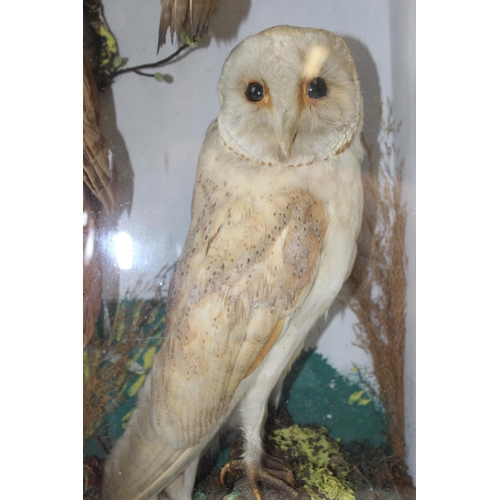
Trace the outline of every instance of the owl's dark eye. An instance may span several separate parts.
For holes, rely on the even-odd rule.
[[[325,81],[320,77],[316,77],[309,83],[308,92],[308,97],[312,99],[320,99],[324,98],[327,94],[327,86]]]
[[[248,100],[252,102],[257,102],[261,101],[264,97],[264,90],[261,84],[260,84],[256,82],[251,82],[248,86],[246,90],[245,95]]]

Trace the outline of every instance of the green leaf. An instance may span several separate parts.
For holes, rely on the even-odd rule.
[[[351,394],[349,397],[348,404],[352,405],[352,404],[360,399],[364,392],[364,390],[361,390]]]
[[[164,81],[164,78],[162,74],[160,73],[156,73],[155,72],[154,77],[158,82],[160,82]]]
[[[123,58],[120,56],[116,56],[113,60],[113,67],[115,68],[119,68],[123,63]]]

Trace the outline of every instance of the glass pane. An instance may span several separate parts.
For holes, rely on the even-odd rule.
[[[412,498],[415,494],[415,25],[414,2],[304,2],[259,0],[195,2],[191,15],[183,11],[167,20],[158,46],[161,6],[158,2],[84,0],[84,498],[101,498],[103,466],[108,459],[110,484],[123,481],[123,499],[140,492],[154,499],[156,479],[172,498],[223,498],[231,493],[252,499],[252,473],[262,498],[293,498],[294,492],[314,498]],[[273,30],[238,44],[265,29],[283,24],[327,31]],[[164,477],[152,477],[150,472],[157,466],[166,471]],[[144,411],[132,415],[142,392]],[[159,454],[160,460],[141,470],[152,454]],[[218,130],[208,127],[219,115]],[[197,11],[203,3],[213,10]],[[182,472],[188,485],[179,485]]]

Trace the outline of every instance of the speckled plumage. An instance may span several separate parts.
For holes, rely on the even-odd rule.
[[[192,208],[192,223],[169,290],[166,334],[126,430],[105,466],[104,499],[151,499],[165,488],[171,500],[189,500],[200,455],[227,421],[240,426],[245,436],[244,469],[255,485],[254,494],[259,499],[257,485],[261,468],[262,432],[269,397],[299,353],[309,330],[330,306],[352,268],[361,221],[362,197],[360,165],[363,154],[360,138],[362,123],[362,100],[354,64],[345,43],[328,31],[284,26],[272,28],[245,40],[232,51],[224,66],[218,87],[221,106],[218,118],[210,125],[200,154]],[[329,89],[322,99],[310,99],[308,89],[312,79],[321,76]],[[265,95],[260,102],[249,102],[244,93],[250,82],[261,82]]]

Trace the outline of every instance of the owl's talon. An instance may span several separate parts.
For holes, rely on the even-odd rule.
[[[261,500],[260,493],[257,482],[264,482],[279,490],[286,492],[290,498],[298,498],[299,494],[294,488],[294,479],[292,471],[288,465],[284,461],[266,454],[263,457],[264,466],[259,465],[251,466],[246,465],[243,459],[239,459],[231,460],[221,469],[220,478],[222,484],[227,487],[225,480],[226,474],[230,471],[232,472],[238,470],[243,472],[251,488],[255,500]]]
[[[225,464],[221,470],[220,475],[220,482],[221,482],[223,486],[227,487],[226,483],[225,482],[225,478],[226,474],[230,471],[237,470],[244,470],[244,463],[242,459],[239,459],[235,460],[231,460]]]
[[[285,475],[284,471],[272,469],[266,469],[261,466],[254,466],[256,467],[251,467],[247,474],[247,478],[252,488],[253,494],[256,500],[261,500],[259,489],[257,483],[258,481],[267,483],[277,489],[287,493],[289,498],[298,498],[299,494],[287,481],[283,476]],[[292,482],[293,480],[293,473],[292,475]]]
[[[279,458],[266,453],[263,457],[263,462],[266,469],[271,470],[273,475],[283,480],[292,487],[294,486],[295,482],[292,468],[283,460]]]

